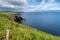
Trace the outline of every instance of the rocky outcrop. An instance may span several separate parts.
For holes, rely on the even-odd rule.
[[[24,19],[22,17],[18,16],[13,16],[15,17],[14,20],[15,22],[22,23],[22,22]]]
[[[14,21],[18,23],[23,23],[21,22],[25,19],[21,17],[20,14],[11,14],[14,16],[10,17],[7,15],[4,16],[6,17],[10,20]]]

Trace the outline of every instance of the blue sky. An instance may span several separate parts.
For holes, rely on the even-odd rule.
[[[60,2],[60,0],[56,0],[56,2]]]
[[[55,10],[60,10],[60,0],[36,0],[38,1],[35,0],[30,0],[30,1],[29,5],[27,10],[32,11],[42,11]],[[32,4],[31,2],[32,1]]]
[[[11,11],[23,11],[28,12],[37,11],[41,11],[54,10],[60,10],[60,0],[0,0],[0,11],[8,11],[6,10]]]

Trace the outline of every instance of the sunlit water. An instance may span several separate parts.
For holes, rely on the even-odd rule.
[[[25,20],[23,23],[25,25],[30,26],[39,30],[41,30],[45,32],[47,32],[54,35],[60,36],[60,12],[29,12],[31,13],[27,12],[29,13],[21,13],[22,15],[21,16],[26,19]]]

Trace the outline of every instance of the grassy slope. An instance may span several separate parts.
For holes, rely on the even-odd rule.
[[[12,17],[11,13],[12,14],[12,12],[10,12],[11,14],[8,14],[9,12],[7,13],[7,12],[0,12],[0,40],[3,39],[1,37],[3,37],[5,35],[5,30],[8,29],[10,30],[10,37],[9,37],[10,40],[60,40],[60,37],[57,37],[52,35],[23,25],[21,24],[19,24],[10,20],[6,16],[7,15],[8,17]],[[4,13],[7,13],[7,14],[4,14]],[[9,15],[9,16],[8,16]]]

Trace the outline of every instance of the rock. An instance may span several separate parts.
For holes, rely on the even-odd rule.
[[[6,15],[4,16],[7,17],[9,20],[14,21],[18,23],[23,23],[21,22],[25,19],[21,17],[20,14],[16,13],[18,14],[11,14],[14,16],[10,17]]]
[[[19,16],[15,16],[14,21],[19,23],[23,23],[22,22],[24,19],[23,18]]]

